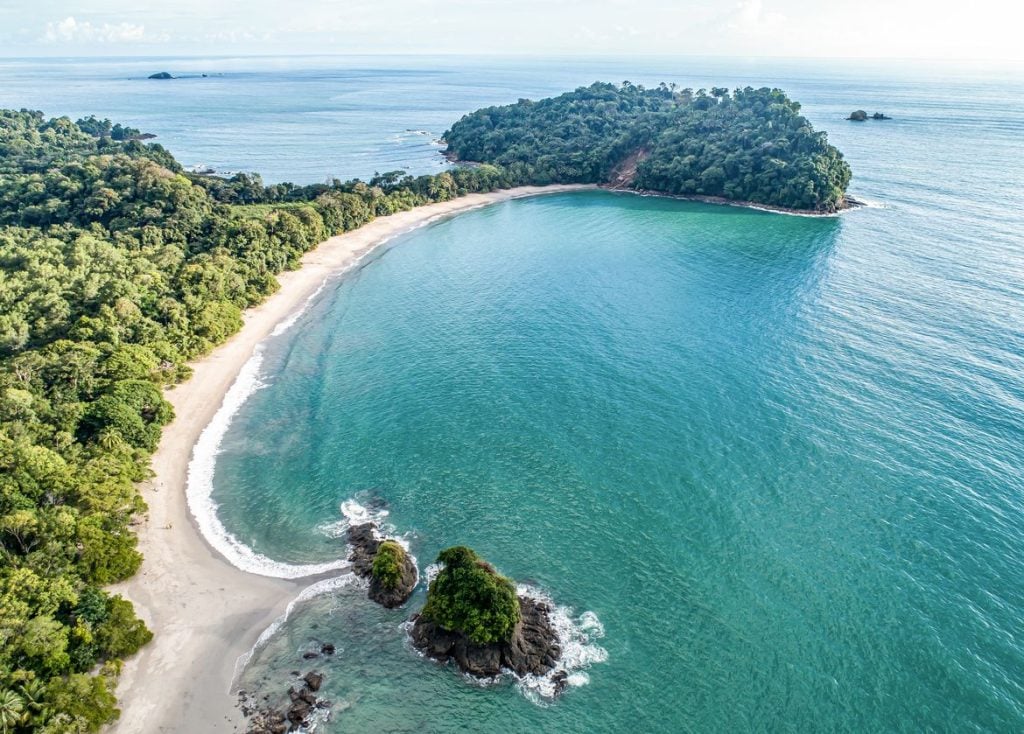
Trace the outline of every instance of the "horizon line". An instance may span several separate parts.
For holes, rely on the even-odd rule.
[[[0,61],[73,60],[170,59],[299,58],[455,58],[532,59],[540,61],[549,59],[607,60],[614,61],[638,58],[651,59],[707,59],[803,61],[898,62],[920,62],[945,64],[972,63],[1023,64],[1024,56],[1015,58],[907,56],[903,57],[879,56],[803,56],[781,55],[638,53],[625,52],[600,54],[567,52],[513,52],[491,53],[453,51],[449,52],[352,52],[348,53],[328,52],[302,53],[285,52],[277,53],[197,53],[141,54],[117,53],[111,54],[61,55],[45,54],[0,55]]]

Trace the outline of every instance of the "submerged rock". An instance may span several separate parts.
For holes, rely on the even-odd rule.
[[[284,734],[289,731],[290,727],[288,722],[284,713],[271,709],[265,709],[254,714],[248,722],[247,734]]]
[[[371,522],[349,527],[347,539],[352,549],[349,558],[354,574],[369,580],[368,598],[387,608],[395,608],[405,603],[412,594],[418,580],[418,571],[410,555],[394,540],[378,538],[377,525]]]
[[[493,677],[508,669],[521,677],[528,674],[543,675],[553,670],[561,653],[558,636],[550,620],[551,609],[546,603],[524,596],[518,596],[521,617],[508,641],[483,644],[474,643],[465,633],[445,629],[419,614],[414,616],[411,637],[414,646],[429,657],[440,662],[453,661],[461,671],[477,677]],[[564,690],[566,684],[556,681],[556,694]]]
[[[288,699],[283,709],[268,707],[257,710],[250,709],[247,704],[249,697],[245,691],[240,692],[240,703],[243,714],[249,718],[245,734],[284,734],[288,732],[304,731],[309,724],[312,715],[316,709],[329,709],[330,702],[315,696],[322,684],[324,675],[316,671],[310,671],[304,676],[300,687],[291,686],[287,691]],[[270,696],[264,696],[265,701]]]

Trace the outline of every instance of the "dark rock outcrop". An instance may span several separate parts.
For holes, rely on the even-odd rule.
[[[865,110],[856,110],[850,114],[847,120],[862,122],[870,119],[873,120],[890,120],[891,118],[883,113],[875,112],[869,116]]]
[[[361,578],[367,578],[371,576],[374,557],[381,542],[376,536],[377,525],[373,523],[366,523],[349,527],[347,534],[347,540],[352,549],[349,558],[353,572]]]
[[[413,619],[411,638],[414,646],[429,657],[441,662],[453,661],[461,671],[479,677],[493,677],[508,669],[520,676],[528,674],[544,675],[552,670],[561,654],[558,638],[550,620],[550,607],[545,603],[521,595],[519,599],[521,618],[508,642],[481,644],[473,643],[464,633],[447,630],[417,614]],[[566,687],[556,685],[556,693]]]
[[[349,558],[354,573],[358,576],[369,579],[368,598],[387,608],[395,608],[405,603],[412,594],[418,580],[418,571],[411,557],[403,549],[401,556],[398,580],[394,586],[388,586],[373,575],[373,563],[381,544],[386,541],[377,538],[377,526],[374,522],[351,526],[348,531],[347,538],[352,549]]]
[[[149,79],[164,80],[168,80],[174,78],[170,73],[166,72],[160,72],[152,74],[148,77]]]
[[[322,685],[324,676],[317,671],[309,671],[302,679],[302,683],[297,689],[294,685],[288,689],[288,701],[283,709],[266,706],[257,710],[249,706],[249,696],[245,691],[240,692],[240,704],[243,714],[249,718],[245,734],[283,734],[300,730],[309,725],[312,713],[317,709],[326,709],[330,707],[330,701],[316,697],[316,693]],[[263,696],[264,703],[270,696]]]
[[[303,679],[310,691],[315,692],[319,690],[323,681],[323,675],[315,671],[311,671],[305,675]]]

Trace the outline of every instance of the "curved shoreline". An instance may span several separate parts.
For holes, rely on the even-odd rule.
[[[717,196],[674,194],[654,190],[623,188],[618,188],[608,185],[601,185],[597,188],[613,193],[631,194],[643,197],[650,197],[671,199],[675,200],[755,210],[769,213],[812,218],[832,218],[840,216],[848,212],[869,206],[869,204],[851,195],[845,197],[843,206],[834,212],[790,208],[744,200],[736,200]]]
[[[254,575],[231,565],[202,535],[186,501],[187,473],[196,442],[220,409],[226,394],[260,343],[307,302],[327,279],[345,271],[394,237],[447,216],[515,198],[597,188],[583,185],[559,185],[540,187],[524,187],[462,197],[379,218],[358,229],[326,240],[302,258],[300,269],[279,275],[280,289],[261,304],[245,312],[242,330],[193,365],[191,379],[165,392],[177,416],[164,430],[152,463],[154,477],[139,488],[150,509],[136,530],[144,562],[135,577],[108,589],[130,599],[154,633],[154,640],[124,665],[117,692],[122,716],[109,730],[129,734],[137,732],[237,731],[242,720],[229,693],[237,659],[251,649],[262,632],[282,615],[293,598],[318,577],[293,580]]]

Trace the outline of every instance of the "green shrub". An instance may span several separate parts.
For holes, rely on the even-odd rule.
[[[498,573],[491,565],[479,558],[473,550],[462,545],[443,550],[436,559],[445,566],[429,586],[427,602],[421,614],[426,619],[446,629],[464,633],[475,643],[484,644],[509,640],[520,617],[519,602],[512,581]]]
[[[385,540],[379,546],[372,565],[372,576],[386,588],[391,589],[396,588],[401,578],[401,571],[405,556],[405,550],[395,540]]]

